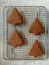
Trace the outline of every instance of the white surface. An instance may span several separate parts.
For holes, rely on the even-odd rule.
[[[2,38],[4,37],[2,37],[3,31],[3,24],[2,26],[3,20],[3,13],[2,15],[3,11],[3,7],[8,6],[12,6],[10,5],[15,6],[19,6],[17,5],[21,6],[25,5],[26,6],[39,5],[43,6],[41,5],[45,6],[49,11],[49,0],[0,0],[0,65],[20,65],[18,64],[23,65],[49,65],[49,59],[45,60],[40,60],[42,61],[38,60],[34,61],[35,60],[30,61],[32,60],[29,61],[25,60],[27,61],[22,60],[24,61],[19,60],[21,61],[8,61],[7,59],[7,61],[3,59],[3,42]]]

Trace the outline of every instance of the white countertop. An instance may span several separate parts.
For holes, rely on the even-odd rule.
[[[44,6],[48,9],[46,10],[49,10],[49,0],[0,0],[0,65],[20,65],[18,64],[23,65],[42,65],[40,64],[45,65],[49,65],[49,59],[43,60],[21,60],[17,61],[19,60],[12,61],[8,60],[10,61],[6,60],[4,60],[3,57],[3,39],[2,41],[3,35],[3,24],[2,26],[3,22],[3,8],[6,6],[25,6],[23,5],[28,6],[36,6],[34,5],[38,6],[41,5],[39,6]]]

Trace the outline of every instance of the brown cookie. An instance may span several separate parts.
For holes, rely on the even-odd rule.
[[[43,29],[42,25],[38,19],[39,18],[35,18],[34,22],[32,23],[29,29],[30,34],[31,33],[35,33],[33,34],[36,35],[44,33],[44,29]]]
[[[8,40],[8,44],[15,47],[20,46],[23,44],[23,41],[20,35],[17,30],[14,30],[10,36],[10,38]]]
[[[43,51],[39,44],[40,43],[36,40],[32,46],[31,46],[29,50],[28,55],[36,57],[41,56],[43,53]]]
[[[23,23],[22,22],[22,18],[17,9],[15,7],[10,14],[7,19],[7,22],[15,26],[15,25]]]

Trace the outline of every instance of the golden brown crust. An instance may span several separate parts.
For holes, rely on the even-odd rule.
[[[39,44],[37,40],[36,40],[29,50],[28,55],[36,57],[41,56],[43,53],[43,51]]]
[[[15,7],[10,14],[7,19],[7,22],[15,26],[15,25],[23,23],[22,22],[22,18],[17,9]]]
[[[29,29],[30,34],[31,33],[35,33],[33,34],[36,35],[44,33],[44,29],[43,29],[42,25],[36,17],[33,23],[32,23]]]
[[[14,46],[14,47],[21,46],[23,43],[23,41],[20,35],[17,30],[14,30],[10,36],[10,38],[8,40],[8,44]]]

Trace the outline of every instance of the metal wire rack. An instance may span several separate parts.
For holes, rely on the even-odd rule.
[[[23,37],[24,42],[25,41],[23,46],[19,47],[16,47],[15,50],[12,46],[8,45],[7,46],[7,42],[8,38],[14,29],[15,29],[13,25],[12,27],[12,25],[7,23],[7,17],[8,15],[14,7],[9,6],[11,7],[6,7],[4,10],[3,16],[4,24],[3,23],[4,27],[3,31],[4,29],[3,33],[4,31],[3,37],[4,35],[3,40],[4,41],[3,44],[4,50],[3,51],[3,55],[5,59],[14,60],[23,60],[21,59],[26,60],[39,59],[43,59],[47,58],[47,41],[46,43],[47,37],[47,30],[46,32],[47,28],[46,15],[46,8],[45,8],[41,6],[41,7],[34,6],[30,7],[32,6],[28,7],[24,6],[25,7],[21,6],[15,6],[18,10],[22,16],[23,18],[23,24],[22,24],[18,26],[16,24],[16,28]],[[34,35],[29,33],[28,30],[35,17],[37,17],[37,8],[38,10],[38,17],[44,28],[45,32],[44,34],[43,32],[43,34],[39,36],[38,34],[38,36],[34,36]],[[44,54],[42,56],[35,58],[27,55],[27,53],[30,47],[36,39],[37,40],[39,41],[41,46],[43,49]]]

